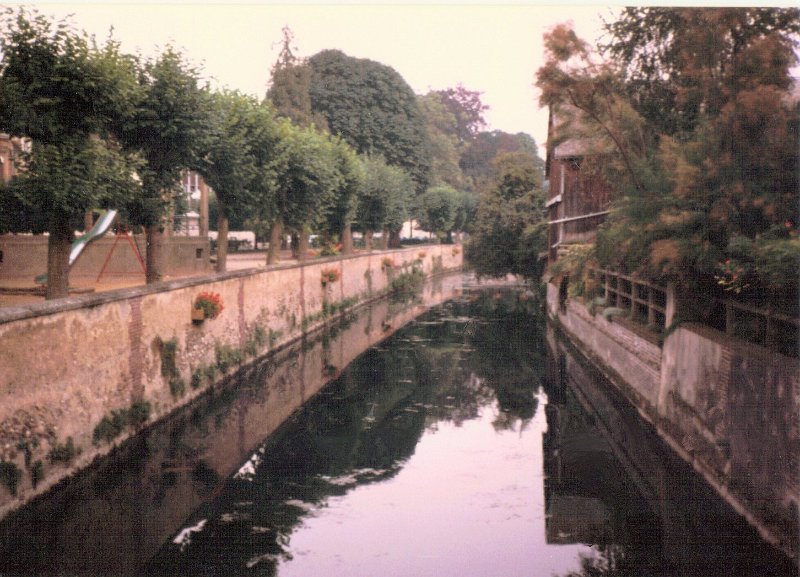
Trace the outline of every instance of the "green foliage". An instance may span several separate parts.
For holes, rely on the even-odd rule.
[[[31,139],[30,149],[17,160],[25,167],[9,186],[0,188],[0,232],[49,232],[49,251],[47,299],[67,296],[69,245],[86,212],[99,207],[119,206],[124,200],[139,196],[139,188],[131,175],[139,166],[134,159],[120,151],[116,141],[120,121],[130,118],[138,96],[133,60],[119,53],[117,44],[111,38],[100,48],[83,33],[77,32],[64,22],[57,23],[21,7],[18,12],[8,10],[0,19],[0,132]]]
[[[558,28],[547,36],[548,62],[537,73],[543,103],[549,104],[567,132],[561,135],[581,140],[594,157],[601,160],[606,181],[615,184],[617,196],[611,216],[598,232],[596,256],[601,265],[697,291],[710,288],[773,303],[797,291],[795,239],[800,213],[796,197],[800,156],[796,136],[800,123],[800,110],[790,92],[800,21],[798,9],[752,8],[628,8],[607,29],[610,41],[603,47],[612,58],[600,64],[570,29]]]
[[[197,367],[192,373],[190,380],[190,385],[192,389],[198,389],[202,384],[205,371],[204,367]]]
[[[170,391],[173,397],[181,397],[185,394],[186,390],[186,383],[182,378],[178,377],[172,377],[169,382]]]
[[[417,215],[419,224],[422,230],[433,232],[440,237],[446,233],[452,231],[455,227],[456,218],[461,200],[459,192],[450,187],[441,186],[430,188],[417,199]]]
[[[161,366],[161,375],[166,378],[172,379],[180,375],[177,365],[178,343],[177,339],[171,339],[166,341],[162,341],[160,346]]]
[[[388,284],[388,290],[393,300],[405,300],[412,298],[418,294],[424,284],[425,276],[422,270],[418,266],[413,266],[408,270],[403,272],[393,277]]]
[[[66,442],[62,444],[57,442],[54,443],[48,454],[48,459],[51,464],[59,462],[69,464],[75,457],[81,453],[81,449],[75,446],[72,437],[67,437]]]
[[[0,484],[4,485],[12,495],[16,496],[19,482],[22,476],[22,472],[17,465],[11,462],[0,460]]]
[[[146,401],[139,401],[132,404],[128,411],[128,423],[130,426],[137,427],[141,426],[149,420],[152,408],[150,403]]]
[[[408,215],[409,206],[414,194],[414,184],[409,175],[401,169],[387,164],[381,157],[366,157],[363,159],[364,175],[363,187],[358,200],[356,219],[356,228],[362,232],[386,230],[400,230]]]
[[[96,446],[101,440],[109,443],[121,434],[128,427],[136,429],[144,424],[149,420],[152,408],[150,403],[146,401],[140,401],[132,404],[129,408],[113,410],[109,415],[104,416],[95,428],[93,432],[93,442]]]
[[[242,351],[228,345],[222,345],[218,344],[215,348],[216,366],[223,375],[228,371],[228,369],[235,365],[240,365],[244,360],[244,355]]]
[[[465,248],[465,257],[478,274],[483,276],[498,277],[508,274],[517,274],[530,278],[537,278],[541,275],[543,266],[538,255],[546,249],[546,230],[544,222],[544,199],[541,187],[541,176],[537,168],[536,157],[522,153],[513,153],[499,155],[495,162],[495,172],[491,182],[480,196],[475,220],[469,240]]]
[[[310,94],[312,109],[321,113],[326,119],[331,133],[340,136],[360,154],[382,155],[388,164],[401,167],[412,177],[417,193],[427,189],[430,177],[430,165],[427,134],[424,119],[412,89],[394,69],[370,60],[350,57],[337,50],[324,50],[311,57],[307,62],[311,70]]]
[[[30,472],[32,485],[34,489],[38,486],[38,484],[44,477],[44,466],[42,460],[38,460],[33,463]]]
[[[127,416],[125,410],[116,410],[111,412],[111,416],[105,415],[95,428],[93,432],[93,442],[97,444],[101,441],[111,442],[115,438],[121,434],[127,423]]]

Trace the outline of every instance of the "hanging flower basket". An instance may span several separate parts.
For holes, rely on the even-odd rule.
[[[201,322],[206,319],[215,319],[220,315],[224,308],[223,302],[221,297],[218,293],[208,292],[201,292],[196,298],[193,305],[192,316],[192,320]]]
[[[321,271],[321,283],[323,287],[330,283],[334,283],[339,280],[340,276],[339,268],[323,268]]]

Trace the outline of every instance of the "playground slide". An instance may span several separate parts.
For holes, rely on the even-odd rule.
[[[90,230],[72,243],[69,260],[69,265],[72,266],[88,244],[104,235],[110,228],[116,216],[118,211],[114,210],[108,210],[102,215]]]
[[[71,267],[81,254],[88,244],[104,235],[110,228],[119,211],[116,210],[108,210],[101,216],[90,230],[72,243],[69,259],[69,266]],[[35,277],[35,282],[39,284],[47,284],[47,273]]]

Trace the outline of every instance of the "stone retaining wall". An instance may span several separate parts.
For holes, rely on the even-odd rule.
[[[0,499],[0,516],[71,472],[87,464],[141,426],[161,418],[193,398],[239,364],[299,338],[342,310],[384,295],[392,279],[419,267],[428,276],[462,267],[460,246],[438,245],[328,259],[304,264],[234,272],[0,309],[0,341],[3,353],[0,362]],[[194,299],[201,291],[219,292],[225,307],[219,318],[193,323],[190,316]],[[337,269],[339,280],[322,285],[322,270]],[[22,474],[14,497],[9,489],[17,473]],[[92,438],[102,422],[100,431],[107,440]],[[41,471],[36,489],[31,485]]]
[[[585,304],[573,298],[559,304],[559,287],[548,282],[548,310],[577,347],[600,368],[647,420],[654,424],[659,434],[770,542],[796,557],[798,549],[798,510],[800,496],[800,362],[753,344],[738,340],[712,328],[694,323],[684,323],[667,336],[662,347],[625,326],[624,322],[589,313]]]

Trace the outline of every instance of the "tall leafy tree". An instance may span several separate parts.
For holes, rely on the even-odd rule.
[[[470,238],[465,248],[465,256],[479,275],[493,277],[516,274],[535,279],[541,275],[543,263],[539,256],[546,248],[546,219],[544,209],[544,194],[541,184],[541,175],[536,157],[526,153],[516,152],[499,154],[494,161],[494,171],[491,181],[481,194]]]
[[[264,207],[271,224],[268,264],[278,262],[280,239],[286,229],[298,234],[301,243],[298,258],[304,258],[308,234],[311,229],[321,223],[334,201],[334,192],[338,189],[340,177],[335,160],[332,143],[326,135],[311,127],[297,127],[284,119],[279,123],[278,132],[279,137],[274,165],[275,177],[275,193],[270,203]]]
[[[440,240],[454,229],[461,199],[458,191],[451,187],[440,186],[431,188],[417,198],[418,207],[417,212],[420,229],[435,233]]]
[[[431,91],[425,95],[418,97],[420,108],[425,118],[430,142],[431,174],[431,185],[436,186],[446,185],[459,189],[464,189],[472,186],[471,180],[466,177],[460,165],[461,158],[468,145],[460,140],[458,122],[456,116],[446,104],[441,93],[436,91]]]
[[[278,116],[289,118],[296,124],[303,126],[315,125],[318,129],[327,130],[327,121],[323,115],[312,109],[310,94],[311,70],[304,60],[299,58],[295,54],[296,49],[293,45],[294,36],[290,28],[286,25],[282,30],[283,37],[281,50],[277,60],[271,71],[270,86],[267,93],[267,97],[272,103]]]
[[[391,235],[398,236],[403,224],[408,217],[409,207],[415,194],[414,182],[408,174],[400,168],[387,164],[381,156],[363,158],[364,172],[364,182],[358,201],[356,221],[357,227],[364,235],[367,248],[371,248],[373,232],[383,231],[383,240],[385,244]]]
[[[351,57],[337,50],[325,50],[307,59],[311,70],[310,92],[312,108],[325,116],[331,133],[340,136],[360,154],[382,155],[388,164],[403,168],[413,178],[417,192],[421,193],[428,187],[430,179],[429,145],[424,119],[412,89],[398,73],[390,67],[370,60]]]
[[[40,15],[22,10],[6,13],[2,20],[3,32],[0,37],[0,131],[31,140],[30,151],[23,160],[23,170],[10,186],[0,189],[0,212],[15,218],[0,218],[0,230],[48,232],[48,277],[46,299],[67,296],[70,247],[75,229],[81,227],[85,212],[98,207],[119,206],[124,198],[137,196],[138,188],[131,176],[136,165],[116,147],[113,129],[117,120],[131,117],[137,93],[137,85],[131,60],[120,53],[117,45],[112,39],[100,48],[65,22],[55,23]]]
[[[610,182],[617,184],[619,197],[609,223],[599,232],[596,256],[605,264],[704,290],[717,284],[725,289],[774,302],[797,290],[796,274],[785,274],[800,265],[797,235],[798,150],[796,133],[800,118],[790,92],[790,69],[796,62],[798,10],[727,8],[723,9],[653,9],[624,11],[620,23],[610,26],[613,61],[600,61],[568,28],[557,29],[547,39],[550,58],[537,75],[544,101],[573,121],[571,131],[594,144],[594,151],[603,153],[603,168]],[[648,74],[659,76],[659,92],[632,93]],[[652,38],[652,44],[637,47],[635,38]]]
[[[472,182],[473,186],[477,187],[492,174],[492,161],[499,153],[524,152],[534,155],[540,164],[540,169],[544,171],[544,164],[539,157],[536,142],[530,135],[523,133],[512,134],[501,131],[485,131],[479,133],[466,144],[460,157],[459,164],[466,179]]]
[[[229,217],[235,213],[240,221],[254,212],[256,203],[264,201],[264,190],[270,191],[271,161],[278,143],[277,126],[270,109],[253,98],[237,92],[226,91],[209,94],[210,104],[207,130],[197,167],[207,183],[213,188],[217,201],[218,246],[216,269],[221,272],[226,270],[227,243]]]
[[[334,201],[327,213],[327,219],[325,231],[330,234],[338,235],[341,242],[343,255],[352,253],[352,225],[356,214],[358,198],[363,186],[364,178],[364,171],[361,161],[358,156],[347,143],[335,136],[331,141],[333,158],[338,175],[338,185],[334,192]]]
[[[482,102],[480,92],[467,89],[459,83],[455,88],[449,88],[442,90],[436,91],[442,102],[455,120],[455,134],[460,142],[468,142],[478,134],[486,125],[484,114],[490,107]]]
[[[123,140],[127,148],[138,153],[145,161],[139,172],[143,194],[129,205],[131,221],[146,228],[147,244],[147,283],[156,282],[162,278],[161,246],[163,233],[167,224],[165,217],[176,195],[181,193],[179,185],[181,170],[197,165],[197,152],[205,137],[204,127],[208,117],[208,102],[200,85],[198,72],[188,63],[180,52],[169,46],[157,58],[146,61],[140,65],[138,77],[140,96],[132,120],[122,123]]]

